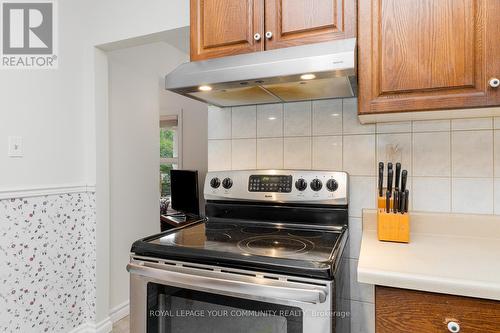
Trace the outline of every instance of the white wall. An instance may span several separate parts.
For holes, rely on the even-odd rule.
[[[83,61],[82,46],[79,41],[83,32],[78,1],[72,0],[59,2],[59,68],[55,70],[2,70],[0,77],[0,89],[1,93],[0,104],[0,192],[20,188],[85,183],[84,160],[84,137],[82,97],[81,91],[83,86],[81,67]],[[25,157],[21,158],[11,158],[7,156],[7,139],[10,135],[23,137]]]
[[[13,189],[40,188],[50,186],[81,185],[97,185],[97,269],[96,280],[97,288],[96,321],[100,322],[108,316],[109,286],[109,236],[108,152],[107,93],[104,89],[107,84],[107,67],[106,58],[95,46],[158,33],[189,25],[189,1],[181,0],[120,1],[116,0],[58,1],[59,35],[59,69],[52,71],[2,71],[0,78],[0,88],[2,92],[0,100],[0,192],[7,196]],[[25,158],[7,158],[7,139],[9,135],[23,136]]]
[[[74,10],[79,13],[71,18],[82,17],[80,27],[83,32],[81,37],[77,42],[85,47],[82,52],[84,58],[80,68],[83,73],[83,85],[82,92],[83,96],[84,118],[82,123],[85,135],[82,152],[85,157],[85,179],[90,184],[96,183],[97,209],[97,265],[96,282],[97,286],[96,323],[103,323],[107,320],[110,308],[109,304],[110,298],[109,281],[111,260],[109,251],[110,219],[109,215],[110,197],[108,190],[109,177],[108,162],[108,110],[107,99],[101,88],[108,84],[107,75],[107,58],[100,50],[96,50],[95,46],[109,50],[109,47],[119,48],[125,45],[141,43],[144,35],[153,35],[189,25],[189,2],[185,0],[153,0],[145,2],[109,0],[90,0],[78,2],[81,7]]]
[[[207,105],[164,91],[164,75],[188,58],[186,54],[170,44],[160,42],[108,52],[109,73],[110,200],[110,310],[128,301],[129,287],[129,275],[125,268],[129,260],[130,245],[137,239],[159,232],[159,123],[160,109],[165,113],[179,113],[182,109],[183,157],[182,164],[184,168],[200,170],[203,177],[207,167]]]

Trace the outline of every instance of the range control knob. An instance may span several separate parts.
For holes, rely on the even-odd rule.
[[[221,183],[219,178],[215,177],[213,178],[212,178],[210,182],[210,186],[213,188],[218,188],[220,186],[220,182]]]
[[[297,190],[302,191],[304,191],[307,187],[307,183],[302,177],[295,182],[295,186]]]
[[[225,178],[222,182],[222,186],[226,189],[230,189],[232,187],[233,183],[233,181],[229,178]]]
[[[312,190],[314,191],[318,191],[322,189],[323,184],[322,183],[318,178],[312,180],[310,185]]]
[[[338,188],[338,184],[336,180],[334,179],[330,179],[329,181],[328,179],[326,186],[329,191],[332,192],[336,191]]]

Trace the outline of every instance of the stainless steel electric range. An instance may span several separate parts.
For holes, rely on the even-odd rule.
[[[131,260],[127,268],[131,274],[130,312],[131,332],[138,333],[273,332],[295,332],[334,333],[350,331],[349,272],[346,258],[348,246],[348,175],[342,172],[282,170],[211,172],[207,174],[204,189],[207,219],[134,242],[132,249]]]

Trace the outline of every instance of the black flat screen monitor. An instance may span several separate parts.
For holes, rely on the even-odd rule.
[[[171,207],[175,210],[187,214],[199,215],[199,205],[198,182],[198,172],[189,170],[170,170],[171,190]]]

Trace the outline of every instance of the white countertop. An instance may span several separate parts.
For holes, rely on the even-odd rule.
[[[404,244],[378,241],[376,227],[376,210],[363,210],[363,232],[358,267],[358,282],[393,287],[497,300],[500,300],[500,216],[429,213],[410,213],[410,244]]]

